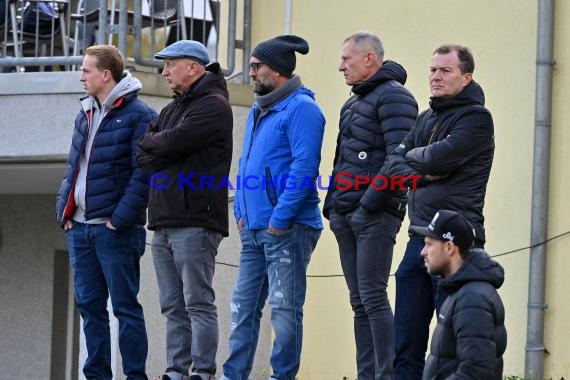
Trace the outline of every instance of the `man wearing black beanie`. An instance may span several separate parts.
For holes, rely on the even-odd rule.
[[[295,52],[305,55],[309,52],[309,47],[307,41],[300,37],[292,35],[283,35],[263,42],[256,46],[251,55],[267,65],[274,71],[287,78],[291,78],[296,65],[296,59]]]
[[[259,332],[261,313],[267,298],[271,309],[271,316],[275,337],[270,362],[273,372],[269,379],[293,380],[299,369],[302,341],[302,320],[306,289],[306,269],[323,227],[316,188],[325,119],[314,98],[314,93],[303,85],[299,76],[293,74],[296,64],[295,51],[306,55],[309,50],[308,42],[298,36],[284,35],[265,41],[256,46],[250,57],[249,74],[257,97],[248,117],[238,178],[244,179],[244,184],[236,188],[234,213],[242,244],[238,275],[231,299],[232,328],[229,344],[230,355],[223,367],[224,375],[221,380],[248,380],[252,368]],[[260,374],[252,374],[256,379]]]

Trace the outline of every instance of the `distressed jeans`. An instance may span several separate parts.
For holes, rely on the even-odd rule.
[[[350,302],[354,315],[354,331],[356,347],[356,360],[359,380],[383,380],[392,379],[393,369],[393,315],[387,293],[388,280],[392,261],[395,239],[401,225],[401,219],[386,212],[369,213],[360,208],[353,213],[341,214],[331,211],[330,216],[330,227],[334,234],[338,243],[342,268],[349,292]]]
[[[65,232],[68,244],[70,261],[73,269],[73,276],[77,306],[83,319],[83,326],[88,354],[83,370],[87,379],[112,380],[111,345],[109,318],[107,307],[107,300],[110,295],[113,311],[119,323],[119,348],[121,353],[124,374],[128,380],[146,380],[145,368],[148,346],[143,310],[137,299],[140,281],[140,257],[144,254],[146,232],[143,226],[134,226],[118,231],[109,229],[103,224],[86,224],[74,221],[73,227]]]
[[[183,228],[159,228],[155,231],[152,243],[153,260],[158,283],[161,312],[166,319],[166,349],[167,365],[165,373],[174,379],[189,375],[190,366],[194,372],[214,375],[216,371],[216,353],[218,345],[218,328],[217,309],[215,303],[215,294],[212,284],[215,266],[215,258],[223,235],[203,228],[187,227]]]
[[[238,275],[231,299],[232,328],[229,343],[230,356],[223,366],[224,372],[222,379],[239,380],[247,380],[251,371],[259,335],[260,322],[265,301],[268,299],[271,311],[271,320],[275,336],[270,362],[273,372],[269,379],[294,380],[299,368],[303,334],[303,308],[306,292],[306,270],[312,254],[322,231],[296,223],[291,229],[282,234],[274,234],[264,230],[241,230],[240,235],[242,246]]]

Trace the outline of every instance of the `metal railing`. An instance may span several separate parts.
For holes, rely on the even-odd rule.
[[[243,73],[251,47],[251,0],[37,0],[0,0],[0,70],[4,72],[76,70],[82,62],[84,49],[93,44],[109,43],[117,46],[127,59],[127,64],[142,70],[154,70],[162,66],[162,62],[152,59],[153,55],[167,45],[181,39],[194,39],[203,42],[207,47],[213,61],[220,61],[220,47],[226,47],[224,74],[228,77],[242,76],[243,83],[248,83],[247,73]],[[236,70],[236,55],[238,49],[243,51],[242,66]],[[237,20],[238,1],[243,7],[243,20]],[[243,26],[242,39],[237,38],[238,24]]]

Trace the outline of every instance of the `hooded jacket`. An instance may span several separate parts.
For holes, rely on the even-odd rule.
[[[424,368],[423,380],[453,380],[457,379],[490,380],[502,380],[503,364],[502,356],[505,351],[507,343],[507,333],[504,325],[505,313],[503,304],[497,290],[504,283],[504,271],[500,264],[491,259],[486,252],[480,249],[472,249],[468,254],[462,267],[455,273],[439,282],[440,289],[448,295],[439,313],[437,325],[432,337],[429,355]]]
[[[377,175],[385,174],[383,166],[386,158],[403,139],[413,126],[418,112],[417,104],[413,96],[404,86],[407,76],[405,69],[394,61],[385,61],[380,69],[367,81],[354,85],[352,89],[353,95],[344,104],[340,113],[339,131],[330,187],[325,200],[323,214],[328,218],[331,209],[343,214],[351,211],[358,207],[364,194],[370,192],[376,193],[374,199],[362,205],[369,211],[385,210],[403,218],[405,206],[405,191],[376,190],[368,184],[356,183],[356,176],[365,176],[371,179]]]
[[[233,145],[232,140],[233,116],[225,80],[219,64],[215,63],[206,67],[206,72],[185,92],[174,96],[174,100],[162,109],[158,118],[140,140],[138,147],[137,159],[139,163],[150,175],[151,186],[149,192],[148,228],[153,230],[159,227],[203,227],[228,236],[228,188],[227,183],[231,162]]]
[[[314,93],[302,85],[286,97],[278,101],[269,108],[262,111],[257,101],[251,109],[247,120],[242,152],[239,165],[238,183],[235,196],[234,213],[236,221],[242,220],[248,230],[267,229],[269,225],[279,229],[289,229],[295,223],[302,224],[317,229],[323,229],[320,211],[318,207],[319,199],[316,187],[325,121],[324,117],[314,98]]]
[[[428,225],[433,215],[440,209],[448,209],[462,213],[475,226],[477,242],[485,243],[485,237],[483,210],[487,185],[490,174],[494,153],[494,128],[491,114],[484,106],[485,100],[482,88],[472,80],[456,97],[432,97],[429,109],[421,113],[415,126],[387,160],[386,169],[390,175],[416,176],[435,175],[446,177],[432,182],[419,181],[419,188],[410,190],[408,206],[410,225]]]
[[[92,222],[103,223],[109,220],[116,229],[120,230],[136,224],[144,225],[146,220],[145,210],[147,205],[148,195],[147,177],[135,160],[136,142],[156,116],[156,112],[138,98],[138,92],[142,87],[140,81],[127,73],[101,104],[92,96],[80,98],[81,110],[75,120],[75,125],[67,167],[57,196],[56,207],[56,217],[60,225],[71,219],[88,223]]]

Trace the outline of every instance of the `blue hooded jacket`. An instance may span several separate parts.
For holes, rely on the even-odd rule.
[[[325,119],[314,99],[314,93],[306,87],[302,86],[285,98],[279,101],[259,117],[255,124],[255,116],[260,114],[261,110],[257,101],[253,106],[248,116],[242,153],[239,163],[239,171],[235,196],[234,213],[237,222],[241,219],[248,230],[265,229],[269,226],[280,229],[289,229],[293,223],[303,224],[319,230],[323,228],[321,214],[318,207],[319,199],[316,186],[320,161]]]

